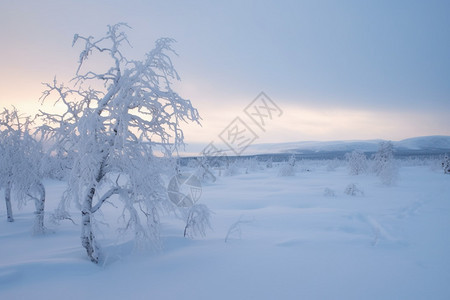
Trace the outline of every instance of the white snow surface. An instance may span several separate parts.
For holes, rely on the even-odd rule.
[[[128,237],[117,238],[116,225],[119,213],[112,205],[102,209],[103,218],[98,221],[99,236],[104,258],[98,266],[90,262],[80,242],[80,216],[73,207],[75,225],[68,221],[57,226],[49,222],[49,213],[46,219],[50,232],[44,236],[32,236],[33,210],[31,203],[21,210],[15,209],[15,223],[7,223],[4,204],[0,208],[0,299],[275,299],[450,299],[450,177],[437,168],[429,165],[402,165],[397,183],[392,186],[383,186],[374,175],[349,175],[345,165],[329,172],[325,161],[304,161],[298,164],[296,176],[277,177],[278,168],[259,170],[228,177],[219,177],[215,183],[204,184],[200,203],[206,204],[213,211],[212,228],[204,239],[183,239],[184,223],[171,217],[162,217],[164,247],[156,252],[145,249],[135,250]],[[46,181],[48,212],[54,209],[65,187],[64,182]],[[344,193],[345,187],[353,183],[364,193],[356,197]]]

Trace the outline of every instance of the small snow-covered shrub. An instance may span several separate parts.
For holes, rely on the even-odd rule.
[[[186,221],[186,225],[184,231],[184,237],[194,238],[196,236],[200,236],[205,237],[207,228],[211,228],[210,221],[211,212],[206,205],[202,204],[196,204],[191,206],[188,212],[188,216]]]
[[[398,177],[398,167],[395,161],[393,161],[388,164],[386,164],[378,174],[379,177],[381,181],[384,185],[391,185],[395,183]]]
[[[283,164],[282,166],[281,164],[278,174],[280,176],[294,176],[295,174],[295,172],[294,167],[288,164]]]
[[[351,175],[358,175],[366,172],[368,168],[368,164],[367,162],[366,155],[362,152],[358,150],[354,150],[354,151],[345,155],[346,160],[348,161],[348,165],[349,171]]]
[[[241,225],[243,224],[247,224],[252,222],[252,220],[243,220],[243,219],[242,215],[239,219],[230,226],[227,233],[225,237],[225,243],[227,243],[230,239],[234,238],[241,239],[242,237],[242,230]]]
[[[356,184],[352,183],[345,188],[344,193],[351,196],[363,196],[364,194],[364,192],[360,189],[358,188]]]
[[[327,171],[334,171],[340,166],[340,162],[339,160],[335,158],[335,159],[328,161],[327,166]]]
[[[325,188],[324,191],[324,196],[329,197],[334,197],[336,196],[335,191],[329,188]]]

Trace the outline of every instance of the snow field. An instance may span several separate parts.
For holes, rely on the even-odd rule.
[[[299,163],[295,176],[277,177],[278,168],[252,171],[246,174],[242,168],[239,175],[219,177],[215,183],[204,183],[200,203],[206,204],[214,213],[211,222],[212,228],[206,237],[192,240],[183,238],[184,222],[168,216],[162,217],[162,249],[154,251],[146,249],[136,250],[128,235],[117,237],[116,231],[120,210],[109,205],[102,208],[102,217],[97,218],[98,236],[105,259],[98,265],[91,264],[80,243],[80,218],[76,208],[72,207],[75,225],[67,221],[58,226],[49,223],[49,214],[55,207],[66,184],[55,181],[46,181],[47,195],[47,226],[53,232],[41,237],[32,236],[33,210],[31,203],[21,210],[14,209],[16,222],[7,224],[5,208],[0,207],[0,299],[77,299],[91,297],[110,299],[276,299],[450,299],[450,257],[450,176],[426,165],[401,167],[398,182],[393,186],[385,186],[373,175],[351,176],[343,165],[329,172],[326,163],[311,161]],[[348,184],[354,184],[364,193],[353,197],[344,192]],[[333,191],[335,196],[325,193],[326,189]]]

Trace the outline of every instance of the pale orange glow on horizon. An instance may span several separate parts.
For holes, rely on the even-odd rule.
[[[267,132],[257,132],[259,137],[254,143],[273,143],[307,141],[356,140],[380,139],[395,140],[400,140],[413,137],[431,135],[450,135],[450,127],[441,126],[434,115],[423,113],[396,111],[368,110],[343,108],[325,109],[317,107],[305,107],[279,101],[278,103],[283,110],[283,115],[278,119],[274,119],[267,128]],[[202,116],[202,127],[195,125],[185,125],[186,135],[186,141],[193,143],[205,143],[217,140],[220,133],[235,117],[240,116],[244,121],[248,121],[249,126],[253,126],[250,120],[246,119],[242,110],[244,106],[236,103],[228,106],[222,103],[214,108],[200,101],[199,106],[205,109],[199,109]]]
[[[278,98],[277,103],[283,111],[283,115],[279,118],[273,120],[267,128],[266,132],[258,131],[242,111],[253,98],[244,96],[235,96],[231,98],[213,97],[209,94],[204,95],[180,84],[181,88],[180,94],[190,94],[194,106],[198,108],[202,118],[201,125],[195,124],[182,124],[185,134],[186,143],[207,143],[217,140],[220,133],[234,118],[239,116],[257,132],[258,138],[254,143],[279,143],[284,142],[371,139],[378,139],[399,140],[412,137],[430,135],[450,135],[450,128],[446,127],[439,123],[439,118],[435,118],[435,114],[418,114],[417,112],[370,110],[343,108],[325,108],[297,105]],[[15,106],[20,112],[29,115],[36,115],[40,109],[47,111],[60,111],[64,108],[54,104],[54,99],[49,99],[42,106],[39,99],[45,87],[39,83],[31,89],[7,89],[0,99],[0,106],[5,107]]]

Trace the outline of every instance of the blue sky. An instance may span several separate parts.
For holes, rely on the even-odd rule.
[[[128,34],[133,47],[126,52],[130,57],[141,58],[158,37],[168,36],[177,39],[175,47],[180,56],[175,61],[182,80],[178,87],[180,94],[191,99],[198,108],[203,118],[203,126],[186,126],[187,142],[204,143],[217,139],[217,135],[237,116],[245,117],[242,110],[263,90],[283,109],[283,115],[273,121],[257,142],[273,142],[314,140],[367,139],[383,138],[397,140],[420,135],[450,135],[450,1],[160,1],[46,1],[3,0],[0,4],[0,32],[2,39],[0,54],[4,61],[0,73],[0,106],[13,105],[31,114],[38,109],[38,99],[43,89],[40,83],[52,80],[55,75],[66,83],[75,72],[79,49],[70,47],[74,33],[98,36],[104,32],[107,24],[126,21],[133,29]]]

